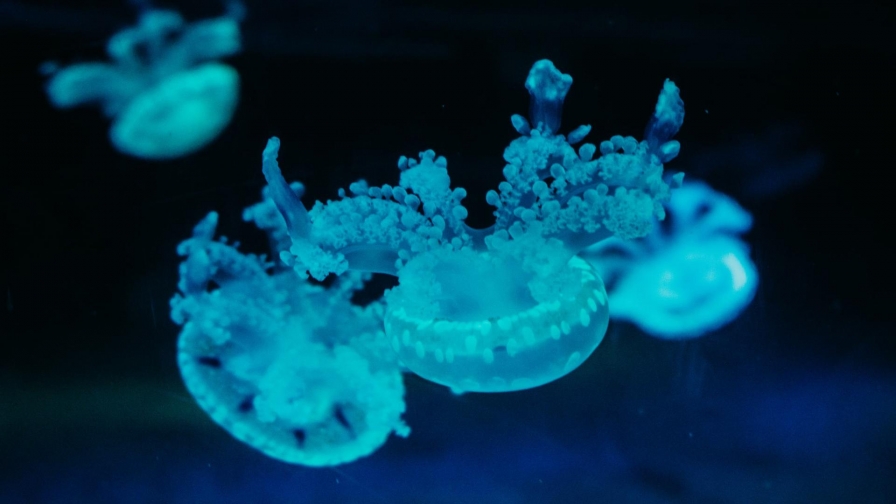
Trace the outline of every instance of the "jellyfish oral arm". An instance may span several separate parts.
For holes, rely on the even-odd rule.
[[[396,186],[369,187],[363,180],[350,185],[350,195],[340,190],[340,199],[314,205],[309,212],[289,189],[276,161],[280,140],[272,138],[265,150],[263,168],[277,205],[290,227],[292,263],[299,270],[317,278],[351,269],[394,273],[415,254],[442,248],[487,250],[531,232],[565,244],[567,259],[591,245],[613,235],[627,240],[648,234],[655,219],[664,217],[662,203],[668,199],[670,188],[681,184],[680,173],[667,182],[663,177],[663,163],[674,158],[680,147],[671,137],[680,127],[685,114],[677,86],[666,80],[647,130],[647,140],[640,142],[631,137],[615,136],[597,146],[585,143],[576,151],[571,144],[584,140],[591,126],[580,126],[567,137],[553,133],[559,128],[562,105],[573,78],[558,71],[549,60],[541,60],[534,65],[525,83],[530,95],[533,128],[525,118],[513,116],[512,123],[521,135],[505,151],[505,181],[487,194],[486,201],[495,207],[496,224],[484,230],[472,229],[464,223],[468,211],[460,202],[466,195],[464,188],[451,189],[446,160],[431,151],[421,152],[419,160],[400,158],[401,182]]]

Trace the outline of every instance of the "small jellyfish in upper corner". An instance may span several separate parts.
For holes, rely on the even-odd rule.
[[[405,409],[402,370],[382,331],[383,304],[379,301],[362,308],[349,302],[353,293],[363,285],[362,273],[344,276],[328,288],[307,282],[290,269],[267,262],[264,257],[241,253],[224,239],[214,240],[218,215],[212,212],[195,227],[193,236],[180,244],[177,252],[186,258],[180,267],[179,293],[171,301],[171,319],[183,326],[178,342],[178,365],[187,388],[205,412],[234,437],[276,459],[309,466],[330,466],[350,462],[376,451],[392,433],[405,437],[410,431],[400,418]],[[286,234],[283,222],[269,198],[245,211],[243,217],[268,233],[274,252],[278,252]],[[290,188],[301,193],[300,184]]]
[[[675,83],[665,80],[643,141],[617,135],[597,145],[586,143],[574,149],[590,132],[590,126],[579,126],[564,136],[560,134],[562,105],[573,80],[545,59],[534,63],[524,84],[530,95],[529,120],[514,114],[510,122],[520,136],[504,150],[504,182],[486,195],[486,201],[495,208],[495,225],[479,230],[466,225],[465,189],[451,187],[446,159],[430,151],[420,152],[419,159],[399,158],[399,184],[370,187],[363,180],[351,184],[338,200],[316,203],[308,210],[287,184],[278,166],[279,139],[272,138],[263,152],[263,170],[274,200],[287,225],[291,244],[280,256],[300,274],[322,279],[329,274],[343,275],[355,271],[383,273],[398,276],[399,285],[385,294],[384,334],[404,366],[420,376],[459,392],[504,392],[540,386],[568,374],[584,362],[602,341],[609,319],[605,286],[595,268],[577,255],[587,247],[614,236],[626,240],[645,236],[664,214],[663,204],[682,176],[663,177],[663,165],[677,156],[681,145],[672,138],[683,124],[684,106]]]
[[[85,104],[98,104],[112,121],[109,136],[114,148],[125,154],[151,160],[165,160],[183,156],[201,149],[217,137],[229,123],[237,106],[239,93],[239,75],[231,66],[213,61],[237,53],[241,48],[239,21],[243,13],[242,5],[232,1],[225,15],[188,24],[176,11],[145,9],[136,26],[126,28],[110,38],[105,48],[112,62],[77,63],[57,70],[46,64],[50,77],[46,85],[46,91],[53,106],[67,108]]]
[[[583,254],[608,282],[611,318],[631,321],[651,335],[666,339],[681,339],[699,337],[728,323],[738,316],[754,297],[758,283],[758,273],[749,253],[749,247],[737,236],[752,228],[752,216],[730,197],[715,191],[703,182],[688,181],[676,191],[666,206],[669,225],[656,227],[654,231],[642,240],[633,241],[609,240],[595,245]]]

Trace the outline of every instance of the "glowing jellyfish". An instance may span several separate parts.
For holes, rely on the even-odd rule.
[[[617,135],[597,146],[587,143],[574,150],[591,129],[581,125],[566,136],[559,134],[562,105],[573,78],[558,71],[549,60],[535,62],[525,83],[530,95],[530,121],[516,114],[510,120],[520,136],[505,149],[504,182],[485,198],[495,208],[496,224],[484,230],[466,226],[465,189],[451,188],[445,159],[430,151],[420,153],[419,160],[402,157],[398,163],[401,173],[398,186],[368,187],[364,180],[353,184],[334,201],[318,202],[308,211],[285,182],[277,162],[280,140],[272,138],[263,152],[263,170],[292,242],[280,257],[300,273],[322,279],[332,272],[340,276],[351,270],[397,275],[400,285],[385,294],[385,337],[404,365],[414,373],[458,391],[499,392],[524,389],[548,383],[574,370],[593,352],[604,336],[609,315],[604,284],[594,267],[576,255],[586,247],[613,236],[628,240],[649,234],[656,218],[662,220],[671,185],[679,185],[681,174],[664,181],[662,165],[677,156],[681,145],[672,139],[683,122],[684,110],[677,86],[666,80],[643,141]]]
[[[178,363],[187,388],[211,418],[238,439],[272,457],[288,462],[314,466],[327,466],[349,462],[374,452],[392,433],[405,437],[410,431],[400,418],[405,408],[401,369],[382,332],[383,305],[378,302],[363,308],[350,303],[351,294],[363,285],[361,274],[344,275],[328,288],[306,282],[290,269],[276,268],[262,257],[243,254],[225,240],[213,241],[218,216],[213,212],[197,225],[191,238],[179,244],[178,252],[186,258],[180,268],[179,294],[171,300],[172,319],[183,327],[178,343]],[[247,209],[243,217],[267,231],[276,252],[285,236],[283,223],[270,199]]]
[[[661,338],[676,339],[697,337],[723,326],[738,316],[754,297],[758,282],[758,273],[749,255],[749,247],[737,237],[751,228],[752,216],[731,198],[715,191],[704,183],[690,181],[679,188],[667,204],[667,212],[671,217],[669,226],[659,226],[643,240],[624,242],[617,240],[606,240],[582,254],[595,265],[610,285],[611,317],[631,321],[648,333]]]
[[[160,160],[180,157],[199,150],[218,136],[231,120],[238,101],[239,79],[237,72],[231,66],[211,61],[240,51],[240,35],[238,20],[242,12],[240,5],[233,3],[229,14],[221,17],[187,24],[177,12],[163,10],[148,10],[142,14],[137,25],[115,34],[107,43],[107,51],[112,63],[86,63],[71,65],[55,72],[47,83],[46,89],[51,102],[57,107],[65,108],[96,102],[113,121],[109,133],[111,142],[120,152],[145,159]]]

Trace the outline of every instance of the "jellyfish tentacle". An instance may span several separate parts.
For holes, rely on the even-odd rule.
[[[340,199],[315,204],[309,212],[288,187],[276,159],[279,149],[279,139],[271,138],[263,154],[263,172],[272,189],[272,196],[289,229],[292,245],[286,259],[301,274],[323,279],[330,273],[343,274],[347,269],[395,275],[401,263],[415,253],[447,246],[458,248],[470,241],[464,222],[467,212],[460,202],[467,194],[462,188],[451,189],[445,160],[431,151],[422,152],[420,160],[404,158],[398,161],[401,172],[400,184],[396,186],[369,187],[364,180],[349,185],[350,197],[342,190]]]

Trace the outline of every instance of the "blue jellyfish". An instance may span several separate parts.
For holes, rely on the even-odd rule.
[[[178,363],[186,387],[212,419],[238,439],[276,459],[311,466],[329,466],[349,462],[374,452],[392,433],[406,437],[410,431],[400,418],[405,408],[401,368],[382,331],[383,302],[375,302],[363,308],[350,302],[351,295],[365,283],[361,272],[342,276],[330,287],[311,284],[290,269],[273,265],[263,257],[239,252],[237,245],[214,239],[218,215],[212,212],[195,227],[193,236],[180,244],[177,252],[186,258],[180,266],[179,293],[171,301],[171,319],[183,326],[178,342]],[[267,232],[275,252],[288,244],[285,226],[272,201],[268,198],[246,210],[243,217]],[[301,186],[295,184],[290,190],[302,192]]]
[[[529,120],[515,114],[510,121],[520,136],[504,150],[504,182],[485,196],[488,203],[496,208],[494,226],[477,230],[466,225],[465,189],[451,187],[445,158],[425,150],[417,159],[399,158],[400,180],[396,186],[369,187],[363,180],[352,184],[337,200],[316,203],[308,211],[283,177],[277,162],[280,141],[272,137],[263,153],[263,172],[270,186],[270,194],[285,221],[291,244],[279,257],[301,275],[322,279],[330,274],[345,275],[352,272],[381,273],[398,276],[399,285],[384,294],[384,337],[404,366],[420,376],[460,392],[502,392],[536,387],[564,376],[583,363],[603,339],[609,319],[606,290],[597,269],[577,255],[590,246],[612,237],[629,240],[649,235],[657,219],[663,219],[671,188],[681,184],[682,174],[664,178],[663,165],[677,156],[681,147],[673,138],[684,120],[684,106],[674,82],[665,81],[643,141],[617,135],[597,146],[588,142],[573,149],[590,131],[590,126],[580,126],[565,136],[560,133],[562,105],[573,78],[558,71],[549,60],[535,62],[525,83],[531,97]]]
[[[137,25],[118,32],[107,43],[106,50],[112,61],[74,64],[54,72],[46,85],[46,90],[53,105],[62,109],[90,103],[98,104],[106,115],[113,119],[109,134],[112,144],[122,153],[150,160],[163,160],[183,156],[199,150],[217,137],[230,121],[237,105],[239,92],[239,77],[235,69],[214,60],[237,53],[241,48],[238,20],[242,12],[237,3],[234,8],[222,17],[187,24],[177,12],[166,10],[146,10],[142,14]]]
[[[603,277],[609,280],[610,317],[633,322],[650,335],[666,339],[694,338],[719,328],[737,317],[754,297],[758,283],[758,274],[749,254],[749,247],[737,236],[751,229],[752,217],[731,198],[714,190],[703,182],[689,181],[677,190],[665,206],[672,225],[658,227],[644,239],[635,241],[607,240],[593,246],[581,255],[594,264]]]

